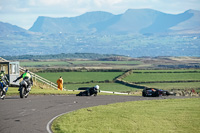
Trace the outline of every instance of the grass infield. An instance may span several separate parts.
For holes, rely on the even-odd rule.
[[[137,133],[161,133],[159,132],[166,133],[174,133],[178,132],[185,133],[196,133],[200,131],[200,98],[193,98],[189,99],[168,99],[160,100],[142,101],[138,101],[121,103],[105,105],[87,108],[81,109],[64,115],[57,118],[53,123],[51,127],[54,133],[81,133],[103,133],[101,132],[110,133],[117,133],[121,132],[132,133],[136,132]]]

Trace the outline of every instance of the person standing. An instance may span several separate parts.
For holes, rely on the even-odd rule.
[[[62,92],[63,88],[63,80],[61,76],[60,77],[57,81],[58,86],[58,90],[61,90]]]

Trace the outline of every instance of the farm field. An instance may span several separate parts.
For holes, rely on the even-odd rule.
[[[59,66],[64,67],[64,66],[66,67],[81,66],[79,67],[84,66],[100,66],[98,65],[103,66],[110,66],[117,65],[121,66],[122,64],[122,66],[127,65],[139,65],[143,63],[139,61],[96,61],[84,60],[80,61],[78,60],[76,61],[26,61],[20,62],[20,65],[23,67],[57,67]]]
[[[146,86],[151,88],[155,88],[168,90],[175,89],[194,89],[198,90],[200,87],[200,71],[198,70],[133,70],[133,73],[124,78],[123,80],[130,82],[135,82],[140,85]],[[123,74],[125,72],[88,72],[84,71],[82,72],[56,72],[36,73],[39,75],[55,83],[60,76],[62,76],[64,80],[64,88],[70,90],[75,90],[79,88],[80,87],[91,87],[97,84],[101,86],[101,90],[108,91],[115,91],[120,92],[135,91],[138,89],[121,84],[113,82],[115,78]],[[167,83],[165,82],[163,81],[167,81]],[[172,82],[174,83],[169,83]]]
[[[133,73],[192,73],[190,72],[195,73],[200,73],[200,69],[159,69],[155,70],[133,70]]]
[[[65,83],[66,82],[73,82],[75,83],[95,81],[104,81],[106,80],[111,81],[116,77],[122,74],[124,72],[47,72],[45,73],[36,73],[39,75],[55,83],[56,83],[57,79],[61,76],[63,77]]]
[[[137,91],[135,90],[139,91],[143,91],[141,90],[139,90],[139,89],[127,86],[117,83],[89,83],[87,84],[66,84],[63,86],[67,89],[72,90],[76,90],[81,87],[92,87],[98,84],[100,86],[100,90],[105,91],[121,92],[122,92]]]
[[[143,62],[137,61],[69,61],[72,63],[76,65],[81,64],[97,64],[95,65],[104,64],[110,64],[117,65],[121,65],[125,64],[126,65],[131,65],[140,64]]]
[[[36,67],[36,66],[40,67],[44,67],[57,66],[66,66],[70,64],[70,63],[62,61],[45,61],[41,62],[31,61],[32,62],[28,61],[26,62],[20,62],[20,66],[25,67]]]
[[[76,90],[81,87],[92,87],[98,84],[100,86],[100,90],[106,91],[125,92],[129,91],[133,91],[137,90],[137,88],[129,87],[130,86],[125,86],[121,84],[117,83],[91,83],[97,81],[104,81],[106,80],[113,81],[114,78],[124,73],[122,72],[57,72],[59,73],[53,72],[49,72],[47,73],[36,73],[39,75],[55,83],[56,83],[57,79],[62,75],[64,80],[64,88],[68,90]],[[70,82],[72,83],[67,83]],[[82,83],[83,82],[85,83]]]
[[[151,88],[157,88],[166,90],[177,89],[198,89],[195,91],[198,91],[199,93],[200,89],[200,82],[189,82],[185,83],[145,83],[140,85],[144,85]]]
[[[147,71],[151,69],[183,69],[200,68],[200,62],[199,64],[200,59],[197,57],[158,57],[152,58],[148,57],[140,58],[134,58],[128,57],[114,56],[94,58],[83,58],[82,56],[75,58],[66,58],[68,57],[62,58],[56,58],[55,59],[56,55],[49,55],[49,57],[47,56],[46,55],[44,60],[42,57],[33,56],[29,56],[20,60],[20,64],[22,67],[33,68],[63,68],[67,69],[76,68],[83,68],[106,69],[148,69]],[[96,55],[91,55],[88,57],[92,57]],[[15,58],[10,58],[13,59]]]
[[[196,80],[200,80],[200,70],[141,70],[143,71],[134,70],[132,74],[124,78],[123,80],[131,82],[144,82],[165,81],[181,81]]]
[[[134,73],[130,75],[123,79],[123,80],[131,82],[144,82],[159,81],[157,82],[162,81],[179,81],[196,80],[200,80],[200,73],[188,72],[190,73]]]
[[[200,70],[198,69],[187,69],[181,70],[183,69],[179,69],[177,70],[134,70],[132,74],[127,76],[123,80],[130,82],[133,82],[142,85],[152,88],[165,89],[163,90],[180,89],[196,89],[198,92],[200,88]]]

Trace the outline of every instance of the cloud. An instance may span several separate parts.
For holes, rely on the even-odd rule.
[[[80,8],[84,11],[96,11],[94,10],[109,11],[115,13],[121,12],[130,8],[134,9],[143,8],[151,8],[162,11],[169,12],[181,12],[181,11],[193,8],[198,9],[200,10],[200,1],[198,0],[2,0],[0,1],[1,9],[0,7],[0,12],[7,13],[21,13],[25,12],[30,13],[36,13],[40,12],[41,14],[45,13],[50,14],[53,12],[57,13],[66,12],[70,15],[71,14],[75,14],[74,11],[79,11],[76,13],[80,13]]]

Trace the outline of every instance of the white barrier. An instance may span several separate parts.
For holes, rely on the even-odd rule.
[[[106,91],[100,91],[100,92],[113,94],[120,94],[129,95],[129,93],[124,93],[118,92]]]

